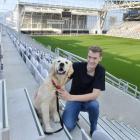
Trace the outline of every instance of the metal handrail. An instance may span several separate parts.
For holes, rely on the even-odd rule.
[[[124,92],[129,94],[137,98],[140,98],[140,91],[138,91],[137,86],[126,81],[122,79],[120,79],[114,76],[108,72],[106,72],[106,78],[105,76],[106,82],[107,82],[121,90],[124,91]],[[55,49],[55,54],[58,56],[66,57],[67,58],[73,62],[80,61],[78,62],[82,61],[86,61],[87,60],[79,56],[74,54],[62,49],[58,48]]]

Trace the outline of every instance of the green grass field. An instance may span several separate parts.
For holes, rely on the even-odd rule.
[[[123,79],[133,84],[137,85],[140,90],[140,40],[121,38],[118,37],[102,36],[84,35],[82,36],[48,36],[44,37],[40,36],[34,37],[35,39],[46,46],[49,45],[51,46],[53,50],[58,47],[71,52],[80,56],[86,58],[87,53],[88,51],[88,47],[91,46],[96,45],[101,46],[104,52],[103,57],[102,63],[108,72],[114,75],[119,78]]]

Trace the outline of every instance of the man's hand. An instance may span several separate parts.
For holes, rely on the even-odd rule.
[[[98,89],[93,89],[93,92],[82,95],[72,95],[69,93],[64,89],[57,89],[57,92],[60,94],[58,94],[61,99],[68,101],[81,101],[86,102],[87,101],[96,100],[100,94],[100,90]]]
[[[66,101],[71,99],[71,96],[66,90],[62,89],[57,89],[57,92],[60,94],[58,94],[61,99],[66,100]]]

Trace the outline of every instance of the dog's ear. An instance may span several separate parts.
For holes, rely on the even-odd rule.
[[[67,74],[69,79],[70,76],[71,78],[71,74],[72,75],[74,71],[72,63],[70,63],[69,69]]]

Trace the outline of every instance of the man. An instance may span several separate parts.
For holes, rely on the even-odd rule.
[[[97,100],[96,100],[99,96],[101,93],[101,91],[105,90],[105,70],[99,63],[102,59],[102,50],[100,47],[94,46],[92,47],[90,47],[89,50],[87,58],[87,62],[77,62],[73,64],[74,72],[71,77],[72,79],[72,84],[71,88],[70,93],[63,89],[58,90],[58,91],[60,94],[60,98],[61,98],[67,101],[64,112],[62,116],[63,121],[65,125],[69,131],[73,130],[76,125],[80,111],[83,111],[88,112],[89,116],[90,126],[90,136],[96,130],[98,117],[99,115],[99,104]]]

